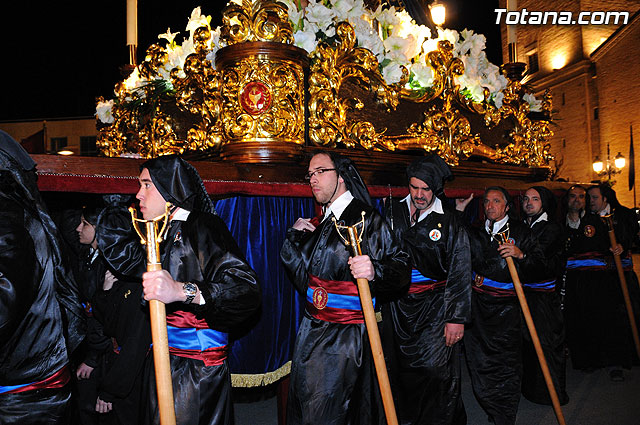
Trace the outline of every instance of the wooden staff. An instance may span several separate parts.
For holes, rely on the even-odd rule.
[[[513,258],[509,256],[506,260],[513,283],[528,329],[530,333],[539,362],[552,402],[555,414],[560,425],[566,425],[566,424],[555,387],[553,383],[549,369],[529,308],[516,267],[514,263]],[[501,238],[503,243],[507,241],[508,237],[507,232],[498,234]]]
[[[176,425],[172,382],[169,355],[165,304],[158,300],[150,300],[149,304],[156,384],[160,421],[161,425]],[[159,245],[162,241],[167,226],[169,214],[167,205],[167,211],[161,216],[153,220],[141,220],[136,218],[136,214],[134,208],[129,208],[132,218],[133,225],[141,240],[146,247],[147,257],[147,271],[162,270]],[[144,223],[146,230],[146,237],[142,234],[137,223]],[[158,224],[162,219],[163,223],[161,230],[157,232]]]
[[[640,341],[636,324],[635,317],[630,299],[628,288],[623,268],[619,254],[614,254],[614,259],[626,307],[634,341],[638,356],[640,359]],[[612,249],[614,249],[618,245],[617,242],[613,225],[613,214],[609,214],[601,217],[608,227],[608,232]]]
[[[386,366],[382,349],[381,341],[372,301],[368,280],[363,278],[357,278],[357,285],[365,323],[368,334],[375,367],[382,398],[386,419],[388,425],[398,425],[397,417]],[[351,247],[353,256],[362,255],[360,244],[360,239],[358,235],[357,226],[338,226],[334,217],[334,223],[341,237],[340,228],[346,229],[349,236],[349,241],[344,241]],[[363,212],[361,225],[364,227],[364,210]]]

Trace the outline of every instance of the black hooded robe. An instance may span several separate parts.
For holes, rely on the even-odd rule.
[[[44,204],[36,185],[34,168],[35,164],[18,144],[4,132],[0,132],[0,362],[0,419],[3,424],[55,424],[64,422],[70,395],[68,358],[83,339],[86,325],[75,282],[62,258],[60,235]]]
[[[475,397],[496,425],[511,425],[515,424],[521,390],[522,364],[522,328],[521,309],[513,285],[506,261],[498,253],[498,242],[489,235],[483,227],[470,229],[471,254],[474,279],[472,298],[472,322],[464,337],[465,352]],[[536,282],[540,276],[541,266],[544,262],[543,254],[528,227],[511,217],[508,221],[510,239],[527,255],[523,260],[514,260],[521,282]],[[500,231],[507,229],[505,225]]]
[[[621,366],[629,369],[637,360],[628,317],[613,256],[611,252],[607,226],[597,214],[587,213],[581,219],[579,229],[573,232],[569,242],[569,257],[567,261],[566,281],[566,291],[564,300],[567,341],[573,368],[578,369],[591,369],[612,366]],[[637,278],[632,268],[630,249],[638,228],[631,212],[622,206],[614,212],[614,227],[617,242],[621,244],[625,250],[621,256],[631,300],[637,323],[640,312]]]
[[[356,286],[347,261],[351,255],[349,250],[337,232],[331,217],[327,217],[313,232],[305,232],[290,228],[281,251],[281,258],[296,289],[308,298],[307,308],[298,332],[294,350],[287,407],[287,424],[350,425],[368,425],[385,423],[366,327],[363,320],[358,323],[338,323],[317,318],[312,315],[318,312],[310,301],[309,286],[310,274],[325,280],[351,282]],[[370,282],[373,297],[379,291],[396,289],[408,284],[408,255],[399,248],[390,229],[379,214],[371,207],[356,198],[346,208],[340,218],[340,222],[348,226],[354,225],[362,219],[361,212],[365,212],[365,229],[361,246],[363,255],[369,255],[375,270],[375,279]]]
[[[547,271],[540,281],[533,284],[524,284],[524,289],[531,314],[560,403],[565,405],[568,401],[566,390],[565,331],[559,296],[556,290],[556,280],[560,279],[566,262],[565,251],[565,239],[562,228],[557,222],[542,220],[534,223],[531,229],[545,255],[545,267]],[[523,330],[524,343],[523,348],[523,368],[522,393],[525,398],[535,403],[548,405],[552,404],[550,396],[528,328],[524,325]]]
[[[409,254],[413,268],[423,276],[437,282],[444,283],[426,291],[405,289],[398,298],[382,306],[383,327],[388,328],[385,332],[385,351],[393,350],[391,370],[391,378],[394,382],[394,394],[401,423],[432,425],[467,424],[461,396],[461,344],[457,343],[450,347],[445,344],[444,331],[445,323],[467,323],[471,318],[471,259],[467,229],[461,226],[455,213],[445,209],[443,214],[433,212],[410,228],[409,213],[406,202],[393,200],[393,204],[386,206],[388,222],[393,214],[394,231],[403,247]]]
[[[234,422],[227,352],[230,346],[228,333],[243,325],[258,311],[261,296],[255,272],[248,264],[222,219],[215,214],[213,206],[195,169],[185,161],[175,157],[161,157],[145,162],[142,167],[147,168],[156,187],[164,199],[191,212],[185,220],[172,219],[161,247],[161,265],[176,281],[196,283],[205,301],[204,305],[173,303],[166,306],[173,391],[177,424],[191,424],[226,425]],[[104,211],[98,223],[98,244],[108,263],[119,273],[139,278],[145,270],[146,253],[133,229],[130,214],[122,209],[112,208]],[[147,363],[146,372],[149,388],[149,422],[158,423],[159,417],[152,361]]]

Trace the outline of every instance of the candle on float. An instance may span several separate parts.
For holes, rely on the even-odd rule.
[[[508,44],[516,43],[517,39],[516,30],[516,26],[517,25],[513,24],[511,25],[507,25],[507,40]],[[513,11],[517,11],[517,0],[507,0],[507,13]]]
[[[137,0],[127,0],[127,7],[126,11],[127,15],[127,45],[137,45]]]

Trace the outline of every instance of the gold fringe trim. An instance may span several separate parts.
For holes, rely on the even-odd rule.
[[[291,361],[289,361],[276,370],[262,374],[231,374],[231,382],[233,387],[241,387],[245,388],[254,387],[265,386],[273,383],[290,374],[291,368]]]

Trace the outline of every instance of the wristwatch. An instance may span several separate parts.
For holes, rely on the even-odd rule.
[[[198,291],[198,288],[194,283],[188,282],[184,283],[183,284],[183,290],[186,296],[186,300],[183,302],[186,304],[190,304],[196,296]]]

